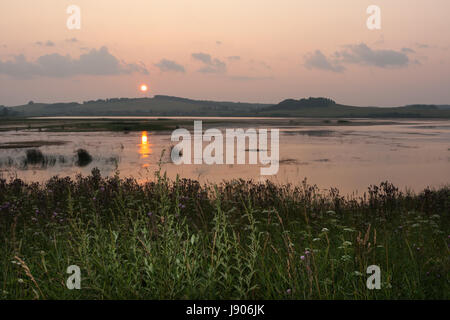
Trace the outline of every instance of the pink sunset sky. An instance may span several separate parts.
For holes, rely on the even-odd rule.
[[[342,104],[392,106],[416,103],[450,104],[450,1],[446,0],[338,0],[129,0],[125,1],[97,0],[0,0],[0,105],[20,105],[32,100],[42,102],[75,101],[119,97],[143,97],[138,88],[143,82],[149,85],[147,96],[162,94],[199,99],[275,103],[288,98],[322,96],[331,98]],[[381,30],[369,30],[365,24],[369,16],[365,11],[371,4],[381,7]],[[65,12],[70,5],[77,5],[81,10],[81,30],[69,30],[65,24],[70,15]]]

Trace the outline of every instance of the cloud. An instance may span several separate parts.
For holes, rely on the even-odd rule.
[[[305,62],[304,64],[306,68],[311,69],[317,69],[330,71],[335,72],[341,72],[345,70],[345,68],[336,61],[333,61],[327,58],[320,50],[317,50],[313,53],[307,54],[305,57]]]
[[[415,53],[415,52],[414,50],[410,48],[405,47],[401,49],[402,52],[407,53]]]
[[[389,50],[376,50],[369,48],[366,44],[362,43],[357,45],[352,45],[346,46],[347,49],[337,52],[336,53],[336,57],[341,57],[340,61],[343,63],[349,63],[373,66],[382,68],[395,67],[403,67],[408,65],[410,61],[406,53],[401,51]]]
[[[39,46],[54,47],[55,45],[55,43],[49,40],[45,42],[46,43],[40,41],[36,42],[35,41],[35,45]]]
[[[184,73],[185,72],[185,68],[181,65],[173,61],[165,59],[163,59],[158,63],[154,65],[159,68],[161,72],[180,72]]]
[[[424,48],[426,49],[431,47],[430,45],[422,43],[416,43],[416,46],[419,48]]]
[[[201,53],[193,53],[192,56],[193,58],[202,62],[206,64],[210,64],[212,61],[211,56],[209,54]]]
[[[252,70],[254,70],[262,67],[262,68],[267,70],[271,70],[271,66],[266,63],[267,62],[255,60],[251,59],[249,62],[250,65]]]
[[[385,49],[381,50],[372,49],[362,42],[361,44],[344,46],[344,50],[337,51],[330,57],[325,56],[320,50],[318,50],[305,56],[305,66],[310,69],[318,69],[336,72],[344,72],[346,64],[355,64],[382,68],[405,67],[412,63],[407,55],[415,52],[409,48],[404,48],[399,51]]]
[[[238,61],[242,58],[239,56],[230,56],[226,58],[230,61]]]
[[[193,53],[192,56],[195,60],[202,62],[205,65],[200,69],[197,71],[204,73],[225,73],[227,69],[226,63],[216,58],[214,60],[209,54],[203,53]]]
[[[148,74],[148,70],[142,65],[125,63],[121,62],[108,51],[107,47],[102,47],[99,49],[92,49],[87,53],[83,54],[77,59],[72,58],[68,55],[64,56],[56,53],[41,56],[34,61],[28,61],[24,55],[15,56],[13,61],[0,61],[0,74],[5,74],[13,77],[26,78],[35,76],[56,77],[69,77],[79,75],[92,75],[96,76],[103,75],[109,75],[128,74],[136,72],[144,74]]]

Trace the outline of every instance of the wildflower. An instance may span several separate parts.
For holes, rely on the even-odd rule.
[[[343,255],[341,258],[341,260],[345,262],[350,261],[351,261],[351,256],[349,255]]]
[[[300,258],[302,261],[305,260],[305,256],[303,254]]]
[[[106,188],[102,187],[101,186],[100,191],[104,192],[102,191],[105,191],[105,189]]]
[[[349,241],[344,241],[343,244],[344,247],[350,246],[353,244]]]
[[[18,280],[19,283],[24,283],[24,280],[20,278]]]
[[[329,229],[327,228],[321,228],[323,229],[320,231],[325,233],[329,232]]]
[[[291,294],[292,290],[291,289],[287,289],[286,292],[287,294]]]
[[[153,211],[152,213],[151,211],[147,213],[148,217],[151,217],[153,215]]]

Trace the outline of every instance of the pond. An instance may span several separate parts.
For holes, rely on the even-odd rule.
[[[403,190],[408,189],[419,191],[428,186],[437,187],[450,183],[450,121],[413,120],[409,121],[397,121],[393,123],[381,123],[375,125],[341,126],[323,124],[319,126],[284,125],[280,127],[280,162],[278,174],[271,176],[260,176],[261,165],[224,164],[220,165],[175,165],[170,158],[171,147],[177,143],[170,140],[171,132],[152,131],[132,132],[51,132],[28,130],[0,132],[0,177],[7,178],[17,177],[25,180],[42,182],[55,175],[74,177],[78,173],[85,175],[89,174],[93,168],[98,167],[103,175],[113,175],[117,172],[123,177],[133,177],[141,182],[154,179],[154,173],[159,167],[172,178],[177,177],[196,179],[202,182],[216,182],[238,178],[260,181],[268,179],[276,183],[300,184],[306,177],[309,184],[316,184],[323,189],[334,187],[338,188],[342,194],[361,193],[366,192],[368,186],[387,180]],[[35,164],[27,162],[27,152],[31,149],[38,149],[46,160]],[[76,151],[85,149],[93,159],[79,164]],[[258,122],[258,118],[253,118],[251,124],[256,128],[268,128],[267,124]],[[248,127],[250,118],[242,121],[244,127]],[[226,125],[217,128],[225,132]]]

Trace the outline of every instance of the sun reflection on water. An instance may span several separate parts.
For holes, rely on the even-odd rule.
[[[149,144],[149,139],[147,131],[143,131],[141,134],[141,142],[139,145],[139,151],[140,157],[141,159],[145,159],[149,157],[149,156],[152,152],[152,146],[153,146],[150,142]],[[150,165],[147,163],[142,165],[144,166],[142,167],[147,167]]]

